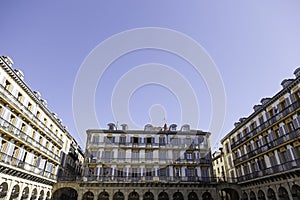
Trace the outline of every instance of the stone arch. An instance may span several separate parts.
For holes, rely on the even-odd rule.
[[[27,186],[23,189],[22,193],[21,200],[26,199],[28,198],[30,193],[29,192],[29,187]]]
[[[93,192],[89,191],[88,191],[86,192],[85,192],[82,198],[82,200],[93,200],[94,199],[94,195]]]
[[[98,196],[98,200],[109,200],[109,196],[108,192],[105,191],[101,192]]]
[[[248,196],[246,192],[243,192],[242,196],[242,200],[248,200]]]
[[[5,182],[3,182],[0,186],[0,198],[3,198],[7,196],[8,186],[9,185]]]
[[[50,199],[51,197],[51,192],[49,191],[47,191],[46,195],[46,199]]]
[[[278,192],[278,196],[280,199],[281,200],[289,200],[288,192],[285,188],[281,186],[280,188],[279,186]]]
[[[250,193],[250,200],[256,200],[256,196],[254,192],[252,190]]]
[[[265,194],[261,189],[260,191],[259,189],[258,193],[257,197],[258,195],[258,200],[266,200]]]
[[[41,190],[39,194],[39,199],[42,199],[40,200],[44,199],[44,194],[45,196],[44,191],[45,190]]]
[[[292,193],[293,200],[297,200],[300,199],[300,186],[296,184],[295,183],[292,187],[291,191]]]
[[[77,199],[78,195],[77,191],[73,188],[67,187],[62,187],[64,188],[60,188],[55,191],[52,195],[54,200],[58,200],[73,199]]]
[[[267,194],[268,200],[276,200],[276,196],[275,191],[271,188],[269,188],[267,192]]]
[[[19,196],[20,190],[20,186],[18,184],[14,185],[14,187],[12,189],[11,196],[10,194],[10,199],[15,199]]]
[[[152,192],[148,191],[143,195],[143,200],[154,200],[154,196]]]
[[[193,191],[189,193],[188,196],[188,200],[199,200],[198,195]]]
[[[113,197],[113,200],[124,200],[124,194],[121,192],[119,191],[115,193]]]
[[[158,200],[169,200],[169,196],[165,191],[161,191],[163,192],[160,192],[158,196]]]
[[[173,196],[173,200],[184,200],[183,194],[180,192],[178,191],[174,193]]]
[[[204,192],[202,196],[202,200],[212,200],[212,198],[211,193],[207,191],[208,192]]]
[[[139,195],[134,189],[130,194],[129,192],[128,199],[129,200],[139,200]]]
[[[37,193],[38,195],[37,191],[37,190],[38,189],[34,188],[31,193],[31,199],[34,200],[37,198]]]

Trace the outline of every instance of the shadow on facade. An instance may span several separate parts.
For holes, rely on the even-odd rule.
[[[53,194],[52,200],[74,200],[72,199],[76,200],[78,196],[77,191],[75,189],[66,187],[65,188],[61,188],[55,191]]]

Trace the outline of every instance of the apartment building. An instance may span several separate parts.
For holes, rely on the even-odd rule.
[[[149,124],[144,127],[144,130],[128,130],[127,125],[123,124],[119,130],[114,123],[109,123],[107,129],[95,129],[87,130],[87,138],[83,176],[81,180],[77,180],[77,185],[72,182],[63,182],[56,188],[58,192],[54,195],[56,199],[69,196],[75,199],[80,199],[133,200],[143,199],[152,200],[156,199],[163,200],[174,199],[181,200],[216,199],[216,188],[213,183],[213,174],[211,161],[210,144],[210,133],[199,130],[191,130],[189,125],[184,125],[177,131],[177,124],[161,127],[155,127]],[[71,192],[70,185],[75,189]]]
[[[251,199],[300,199],[300,138],[300,67],[294,71],[295,78],[282,80],[282,89],[272,97],[268,98],[263,98],[259,104],[253,107],[254,111],[250,116],[241,118],[235,125],[234,129],[225,136],[221,142],[224,149],[224,156],[228,164],[226,175],[237,178],[238,182],[242,189],[242,200]]]
[[[12,68],[13,63],[12,59],[6,56],[0,56],[0,199],[50,199],[52,194],[52,187],[57,181],[57,173],[61,160],[60,156],[67,148],[69,134],[56,114],[50,111],[47,107],[47,101],[42,98],[39,92],[31,90],[28,85],[24,82],[24,74],[19,70]]]

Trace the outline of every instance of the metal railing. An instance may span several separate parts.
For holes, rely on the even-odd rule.
[[[5,163],[14,167],[16,167],[32,173],[49,178],[55,180],[56,180],[56,175],[52,174],[52,173],[47,171],[43,169],[41,169],[33,165],[22,161],[4,153],[0,152],[0,164],[3,163]]]
[[[29,136],[21,130],[17,128],[12,124],[6,120],[1,117],[0,118],[0,127],[5,130],[19,138],[19,139],[35,148],[44,153],[55,160],[58,161],[61,159],[51,151],[45,147],[40,143]]]
[[[0,94],[4,95],[2,96],[4,97],[8,97],[4,99],[8,100],[12,105],[22,110],[22,113],[26,115],[29,119],[33,120],[40,128],[43,128],[43,132],[44,131],[55,141],[62,146],[63,143],[61,139],[60,139],[46,126],[25,106],[12,94],[4,87],[0,83]],[[10,99],[11,98],[13,99]]]

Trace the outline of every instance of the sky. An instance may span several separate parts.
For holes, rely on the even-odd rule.
[[[95,84],[89,76],[84,79],[84,89],[93,91],[94,111],[100,126],[86,128],[106,128],[106,124],[110,122],[121,124],[133,121],[138,129],[149,123],[162,127],[165,121],[167,124],[176,123],[179,127],[189,121],[189,117],[182,120],[183,112],[191,113],[190,122],[195,121],[193,112],[198,110],[197,123],[191,123],[191,127],[210,132],[215,123],[222,123],[222,116],[212,120],[213,112],[219,114],[214,108],[213,97],[210,88],[221,81],[224,90],[225,98],[218,106],[224,105],[225,109],[223,128],[217,133],[212,133],[214,140],[210,144],[215,150],[219,145],[218,140],[232,130],[234,122],[245,116],[249,116],[253,111],[253,106],[259,103],[262,98],[272,96],[281,89],[281,81],[286,78],[293,78],[293,72],[300,64],[300,22],[299,1],[281,1],[277,0],[257,1],[130,1],[69,1],[30,1],[2,1],[0,16],[1,21],[0,44],[0,54],[10,56],[14,62],[14,68],[22,70],[25,75],[25,81],[32,89],[40,92],[43,99],[47,100],[49,109],[57,114],[80,145],[85,146],[85,132],[77,129],[74,110],[83,110],[88,106],[83,104],[87,98],[84,94],[73,100],[77,89],[76,82],[91,54],[110,38],[127,31],[152,27],[179,33],[188,37],[201,46],[204,52],[214,65],[220,77],[210,77],[213,82],[207,82],[207,77],[197,71],[189,61],[172,52],[156,48],[142,48],[120,55],[109,64]],[[106,53],[116,53],[132,40],[124,40],[113,46],[108,47]],[[124,104],[131,117],[128,121],[120,116],[118,110],[124,110]],[[80,109],[74,107],[74,101],[83,102]],[[107,55],[99,54],[99,61],[104,60]],[[95,69],[95,77],[104,66]],[[134,87],[130,94],[125,93],[129,87]],[[146,82],[134,85],[136,79]],[[92,121],[88,116],[81,121]],[[140,68],[144,73],[134,74]],[[173,40],[174,45],[180,45],[179,41]],[[190,98],[189,106],[184,102]],[[176,90],[172,89],[173,84],[177,85]],[[162,65],[155,68],[156,63]],[[165,85],[158,82],[165,81]]]

